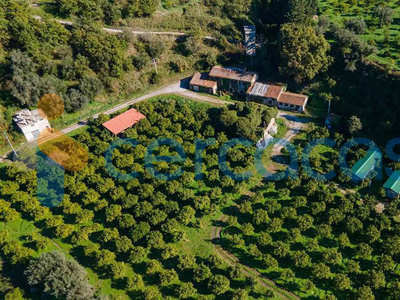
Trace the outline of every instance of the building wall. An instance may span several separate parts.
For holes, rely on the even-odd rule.
[[[33,133],[35,132],[35,136],[38,131],[39,133],[45,130],[47,129],[45,128],[51,128],[49,123],[48,120],[44,119],[44,120],[38,122],[32,125],[23,127],[20,127],[21,130],[28,142],[32,142],[36,140],[36,138]]]
[[[40,132],[41,132],[47,129],[47,128],[51,128],[50,124],[49,124],[48,120],[44,119],[44,120],[38,122],[37,125],[38,123],[38,128]]]
[[[29,132],[24,134],[26,139],[27,139],[28,142],[32,142],[35,141],[35,138],[32,132]]]
[[[210,94],[215,95],[217,91],[216,92],[216,88],[211,88],[195,85],[191,84],[190,87],[191,90],[197,92],[207,93]]]
[[[245,95],[248,90],[256,81],[255,79],[253,83],[236,80],[226,79],[227,78],[210,77],[210,80],[215,81],[216,81],[218,86],[218,90],[231,93],[233,94],[235,93],[239,93]]]
[[[283,103],[278,102],[278,108],[283,110],[287,110],[294,111],[302,112],[304,111],[303,107],[295,105],[294,105]]]
[[[269,98],[258,96],[247,94],[246,97],[247,101],[253,102],[270,106],[271,107],[277,107],[278,103],[276,99]]]
[[[399,196],[399,194],[398,194],[393,191],[389,189],[386,189],[386,194],[387,198],[391,199],[393,200],[398,198]]]
[[[287,105],[283,103],[278,102],[276,99],[263,97],[262,96],[258,96],[247,94],[246,97],[247,101],[255,102],[273,107],[278,107],[279,109],[286,110],[302,112],[304,112],[305,107],[307,102],[306,102],[304,106],[291,105]]]
[[[37,127],[37,123],[35,123],[35,124],[27,126],[21,127],[20,128],[22,132],[25,136],[30,133],[34,131],[39,130],[38,125]]]

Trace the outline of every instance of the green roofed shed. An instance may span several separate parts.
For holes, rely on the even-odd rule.
[[[353,177],[353,181],[357,183],[358,183],[366,179],[367,179],[368,175],[372,172],[381,160],[382,158],[382,153],[378,150],[369,150],[367,153],[366,157],[360,160],[353,166],[352,171],[354,175]]]
[[[383,187],[385,188],[387,197],[391,199],[396,199],[400,194],[400,171],[395,171],[397,172],[393,172],[393,173],[389,179],[384,185]]]

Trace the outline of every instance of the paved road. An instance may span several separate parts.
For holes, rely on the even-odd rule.
[[[216,105],[221,105],[232,104],[232,102],[224,101],[214,97],[208,96],[193,92],[188,90],[188,86],[190,78],[187,78],[167,86],[159,89],[148,94],[131,100],[127,102],[120,104],[102,113],[108,115],[115,113],[132,105],[149,99],[158,96],[172,94],[183,96],[197,101],[205,102]],[[67,127],[59,131],[65,134],[72,132],[85,126],[88,124],[88,120],[86,119]],[[4,162],[10,152],[1,157],[0,158],[0,162]],[[99,113],[91,116],[96,119],[101,114]]]
[[[262,274],[256,270],[244,264],[235,256],[221,247],[218,243],[221,241],[222,223],[226,221],[228,217],[223,214],[217,222],[218,225],[214,226],[212,230],[211,237],[211,241],[213,242],[216,253],[228,264],[232,266],[239,266],[243,269],[243,273],[248,276],[255,276],[261,285],[272,291],[281,298],[287,300],[296,299],[300,299],[298,296],[277,286],[277,285],[273,280],[269,279]]]
[[[232,102],[225,101],[197,93],[191,91],[187,89],[189,79],[185,79],[157,90],[150,93],[146,95],[136,98],[122,104],[116,106],[102,113],[103,114],[109,115],[117,112],[132,105],[149,99],[154,97],[163,95],[172,94],[184,96],[193,99],[193,100],[206,102],[217,105],[232,104]],[[84,120],[76,124],[70,126],[61,130],[62,133],[66,134],[85,126],[88,122],[88,120]],[[96,114],[92,117],[96,119],[101,114]]]

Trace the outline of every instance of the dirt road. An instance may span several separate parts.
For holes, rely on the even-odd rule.
[[[216,253],[228,264],[232,266],[241,266],[245,275],[250,276],[255,276],[261,285],[274,292],[279,298],[288,300],[295,299],[301,299],[294,294],[279,287],[277,285],[273,280],[267,278],[262,274],[256,270],[244,264],[235,256],[229,252],[224,249],[219,245],[221,240],[222,225],[221,224],[225,222],[228,216],[224,215],[223,214],[217,222],[218,225],[214,226],[212,230],[211,237],[211,241],[213,242]]]
[[[111,28],[103,27],[102,29],[106,32],[112,34],[121,34],[125,32],[123,31],[129,31],[135,35],[159,35],[177,37],[183,37],[188,36],[188,34],[183,32],[165,31],[154,31],[138,30],[134,30],[128,27],[124,28],[125,29],[115,28]],[[57,22],[62,25],[68,27],[72,26],[75,24],[71,21],[63,20],[56,19]],[[216,40],[211,36],[208,35],[203,37],[206,40]],[[37,16],[32,16],[36,19],[40,21],[44,18],[41,17],[36,15]],[[33,7],[38,7],[39,5],[34,3]]]
[[[288,130],[286,134],[283,138],[284,141],[283,141],[279,143],[273,148],[272,152],[272,156],[278,156],[281,154],[281,150],[297,135],[302,131],[307,124],[308,120],[304,118],[301,118],[295,115],[288,112],[284,112],[280,111],[278,114],[278,118],[283,119],[285,120],[287,127]]]

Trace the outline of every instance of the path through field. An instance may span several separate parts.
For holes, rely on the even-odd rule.
[[[220,243],[221,239],[222,225],[227,218],[227,215],[222,215],[212,230],[211,237],[216,253],[228,264],[232,266],[240,265],[243,269],[245,274],[248,275],[256,276],[261,285],[273,291],[280,299],[300,299],[298,296],[277,286],[277,284],[272,280],[267,278],[258,271],[242,263],[238,258],[228,251],[221,247]],[[287,112],[280,111],[278,114],[278,118],[285,120],[288,130],[286,134],[283,138],[284,141],[274,147],[272,151],[272,156],[277,156],[281,155],[281,150],[286,145],[307,126],[308,120]]]
[[[301,299],[294,294],[279,287],[277,285],[273,280],[267,278],[262,274],[256,270],[244,264],[235,256],[228,251],[224,249],[220,246],[222,227],[222,223],[226,222],[227,216],[223,214],[218,220],[217,225],[213,227],[211,235],[211,239],[214,245],[214,248],[216,252],[228,265],[233,266],[241,266],[245,275],[250,276],[255,276],[260,284],[270,290],[271,290],[281,299],[289,300],[294,299]]]

